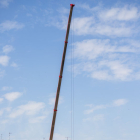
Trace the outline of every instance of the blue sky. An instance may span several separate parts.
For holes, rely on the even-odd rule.
[[[72,24],[69,37],[67,53],[64,70],[59,103],[55,129],[54,140],[64,140],[68,137],[71,137],[71,113],[73,114],[71,107],[71,83],[74,79],[74,139],[87,140],[139,140],[140,118],[139,108],[140,104],[139,100],[140,82],[140,66],[139,62],[140,54],[140,43],[139,39],[140,35],[140,3],[138,0],[130,1],[126,0],[118,1],[108,0],[104,1],[86,0],[88,1],[78,0],[61,0],[57,1],[51,0],[32,0],[28,1],[8,0],[0,0],[0,91],[0,132],[3,140],[9,140],[8,134],[12,132],[10,140],[38,140],[49,139],[49,135],[51,126],[55,95],[56,91],[63,49],[70,6],[70,2],[75,4],[73,12]]]

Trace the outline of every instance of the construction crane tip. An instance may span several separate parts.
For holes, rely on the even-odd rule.
[[[74,4],[70,4],[70,6],[74,7],[76,5]]]

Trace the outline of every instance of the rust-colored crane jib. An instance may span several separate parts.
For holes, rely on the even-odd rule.
[[[73,8],[75,5],[74,4],[70,4],[70,10],[68,22],[67,28],[66,35],[64,43],[64,47],[62,59],[60,71],[59,77],[57,90],[56,95],[55,103],[54,107],[54,111],[53,116],[51,128],[50,136],[49,140],[52,140],[53,139],[54,129],[56,117],[58,103],[60,90],[62,78],[64,65],[65,58],[67,46],[69,33],[70,26],[72,14]]]

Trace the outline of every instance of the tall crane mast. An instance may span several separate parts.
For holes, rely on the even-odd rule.
[[[70,10],[68,22],[67,28],[66,35],[64,43],[64,47],[62,59],[61,64],[60,72],[59,76],[58,85],[57,89],[55,102],[53,116],[52,123],[51,127],[50,136],[49,140],[52,140],[53,138],[55,123],[56,118],[58,103],[59,97],[61,84],[63,72],[65,58],[67,46],[69,33],[70,26],[72,14],[73,8],[75,5],[74,4],[70,4]]]

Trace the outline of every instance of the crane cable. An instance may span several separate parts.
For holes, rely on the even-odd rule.
[[[71,27],[71,140],[74,140],[74,20],[72,20],[71,25],[72,29]]]

